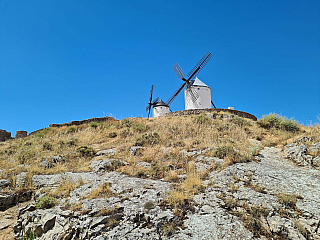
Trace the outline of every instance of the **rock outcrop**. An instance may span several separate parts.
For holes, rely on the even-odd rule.
[[[117,172],[106,172],[112,164],[113,159],[105,159],[93,161],[91,165],[93,172],[79,173],[69,173],[50,175],[35,175],[32,179],[33,187],[39,191],[50,188],[54,189],[64,180],[76,182],[81,178],[84,184],[75,188],[68,196],[60,199],[58,205],[51,209],[37,209],[32,205],[21,210],[19,218],[14,227],[16,239],[21,239],[32,230],[37,239],[90,239],[94,240],[115,239],[235,239],[290,239],[294,240],[303,239],[320,239],[320,171],[314,168],[298,166],[294,160],[284,158],[282,150],[277,148],[264,148],[253,162],[234,164],[220,171],[209,171],[207,180],[203,182],[204,190],[197,193],[192,200],[176,207],[166,204],[165,200],[173,184],[160,180],[154,180],[130,177]],[[190,154],[195,158],[195,162],[202,163],[202,169],[213,164],[223,164],[223,160],[204,156],[201,151],[192,150],[184,154]],[[94,198],[89,198],[90,194],[96,192],[103,186],[107,186],[108,190],[107,195],[98,195]],[[290,150],[291,156],[303,156],[300,150],[305,148],[298,147],[295,151]],[[319,144],[311,144],[308,148],[317,148]],[[293,146],[286,146],[286,151]]]

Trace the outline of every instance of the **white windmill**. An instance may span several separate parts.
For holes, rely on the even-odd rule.
[[[208,51],[204,56],[193,69],[189,72],[187,76],[177,62],[173,67],[173,69],[176,74],[178,78],[184,82],[175,92],[169,99],[166,103],[169,107],[174,100],[184,87],[186,86],[185,91],[185,110],[192,109],[202,109],[211,108],[211,103],[215,109],[216,108],[211,99],[211,89],[207,85],[197,78],[197,76],[213,55]]]
[[[165,114],[170,112],[170,110],[169,106],[160,99],[159,101],[159,97],[152,101],[152,98],[154,85],[152,85],[151,89],[149,102],[147,107],[146,110],[148,113],[148,118],[150,117],[151,107],[153,107],[153,117],[159,117]]]

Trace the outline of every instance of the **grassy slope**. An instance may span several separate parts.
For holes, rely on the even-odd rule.
[[[81,146],[92,147],[95,151],[112,148],[118,148],[115,157],[129,162],[128,166],[120,167],[116,169],[132,176],[154,178],[164,178],[169,181],[176,181],[178,174],[188,174],[188,179],[178,187],[192,194],[195,187],[201,185],[201,179],[206,178],[206,173],[199,174],[195,173],[193,165],[195,160],[190,157],[184,157],[180,152],[181,150],[202,149],[210,147],[217,147],[230,146],[235,150],[225,156],[225,167],[236,162],[250,161],[254,159],[253,155],[257,154],[257,149],[266,146],[283,146],[299,136],[312,136],[320,138],[320,125],[309,127],[300,126],[301,131],[291,132],[274,128],[267,129],[259,127],[259,125],[241,118],[227,120],[209,119],[203,115],[195,116],[172,117],[153,119],[132,118],[120,121],[114,120],[98,124],[94,123],[71,127],[49,128],[23,139],[11,140],[0,144],[0,170],[0,177],[12,180],[11,188],[15,187],[16,176],[21,172],[27,172],[26,188],[31,188],[31,177],[36,174],[51,174],[69,171],[75,172],[90,171],[91,156],[89,151],[87,156],[76,150]],[[64,155],[67,161],[46,170],[38,165],[48,156]],[[130,156],[129,148],[138,144],[142,145],[146,148],[138,152],[137,156]],[[135,165],[142,161],[152,163],[151,170]],[[218,153],[213,150],[204,154],[212,157]],[[177,170],[169,170],[167,167],[170,163]],[[173,192],[173,194],[180,194],[181,192]],[[184,198],[186,194],[179,197]],[[214,170],[217,166],[212,166]]]

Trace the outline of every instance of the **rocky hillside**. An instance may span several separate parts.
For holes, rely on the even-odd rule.
[[[320,239],[320,125],[304,127],[291,120],[272,114],[256,122],[251,120],[224,113],[211,113],[191,116],[180,116],[151,119],[132,118],[122,120],[108,119],[104,122],[93,122],[70,126],[50,127],[22,139],[10,140],[0,144],[0,239],[92,239],[96,240],[111,239]]]

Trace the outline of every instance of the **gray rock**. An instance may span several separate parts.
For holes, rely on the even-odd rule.
[[[315,166],[320,167],[320,156],[315,157],[312,161],[312,164]]]
[[[9,186],[10,185],[10,181],[5,179],[0,179],[0,188],[4,188]]]
[[[135,165],[138,166],[139,166],[150,169],[151,168],[151,164],[147,162],[140,162]]]
[[[41,162],[40,161],[40,166],[44,168],[50,168],[54,167],[57,163],[61,162],[65,162],[66,161],[65,157],[61,155],[62,156],[47,156],[45,160]]]
[[[26,172],[21,172],[23,173],[18,174],[16,178],[16,188],[23,187],[25,187],[25,181],[27,174]]]
[[[0,194],[0,211],[3,211],[15,205],[20,201],[22,200],[26,201],[30,200],[32,195],[32,191],[22,191],[20,192],[1,193]]]
[[[96,156],[113,156],[117,153],[117,149],[115,148],[111,148],[113,149],[109,149],[98,151],[96,154]]]
[[[312,137],[308,137],[304,136],[295,140],[295,143],[299,144],[303,143],[310,142],[314,141],[314,138]]]
[[[44,219],[42,220],[43,224],[43,232],[45,233],[51,229],[52,229],[55,224],[56,218],[56,216],[52,214],[48,213],[49,214],[45,215]]]
[[[303,166],[312,165],[312,156],[306,154],[307,150],[307,146],[302,144],[303,145],[297,145],[296,143],[292,143],[285,146],[284,151],[285,157],[291,160],[297,164],[298,165]]]
[[[135,156],[138,150],[140,149],[144,149],[144,147],[138,146],[131,146],[129,150],[129,154],[133,156]]]
[[[17,201],[18,195],[17,193],[3,193],[1,194],[0,192],[0,211],[3,211],[9,208],[10,207],[15,205]]]
[[[128,165],[129,164],[125,161],[118,159],[114,159],[104,158],[104,159],[91,162],[91,167],[94,172],[99,172],[109,170],[114,170],[119,167],[122,166]]]
[[[166,206],[163,202],[172,187],[169,182],[131,177],[117,172],[101,172],[99,165],[104,163],[97,161],[97,172],[83,173],[70,173],[51,175],[34,176],[34,183],[41,187],[53,187],[62,179],[69,179],[74,182],[80,175],[87,183],[78,187],[65,198],[60,199],[59,204],[56,208],[30,211],[23,211],[14,227],[17,236],[22,237],[23,233],[37,227],[43,232],[39,240],[52,239],[94,239],[98,240],[109,239],[201,239],[243,239],[262,240],[281,237],[288,239],[302,239],[306,238],[298,230],[302,226],[310,232],[310,239],[319,239],[320,205],[320,171],[310,167],[300,167],[290,160],[283,158],[281,149],[273,148],[264,148],[256,160],[251,162],[234,164],[220,171],[211,171],[208,178],[202,183],[207,188],[195,195],[189,205],[177,211],[183,211],[182,216],[176,216],[173,212],[172,206]],[[252,215],[270,236],[258,236],[244,219],[242,214]],[[86,196],[93,190],[105,183],[109,184],[110,195],[87,199]],[[196,163],[210,166],[218,161],[222,164],[223,160],[200,155],[195,159]],[[280,200],[279,194],[285,194],[292,197],[296,195],[301,197],[296,198],[294,206],[290,207]],[[55,217],[55,222],[50,230],[44,233],[45,216]],[[71,205],[81,202],[81,211],[62,211],[64,204]],[[147,202],[151,202],[155,205],[151,208],[145,207]],[[259,215],[260,211],[264,214]]]
[[[19,209],[18,217],[22,215],[27,212],[31,212],[37,209],[36,208],[33,204],[28,204],[24,207]]]

